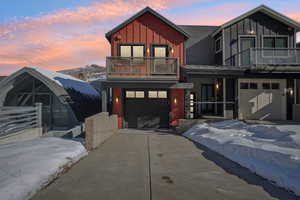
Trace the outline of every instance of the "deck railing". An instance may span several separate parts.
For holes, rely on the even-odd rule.
[[[298,48],[251,48],[247,50],[240,53],[240,65],[242,66],[249,65],[260,66],[258,65],[281,66],[300,66],[300,49]]]
[[[42,113],[41,108],[42,110],[42,105],[39,103],[37,103],[36,106],[28,107],[0,107],[0,138],[26,129],[35,128],[41,128],[42,124]]]
[[[107,73],[107,79],[114,78],[141,78],[152,79],[156,78],[169,79],[179,79],[179,64],[177,58],[165,57],[160,58],[156,57],[107,57],[106,61]]]

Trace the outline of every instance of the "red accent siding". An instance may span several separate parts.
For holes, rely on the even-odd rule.
[[[118,45],[124,43],[145,44],[147,49],[148,47],[151,52],[151,44],[167,44],[175,50],[173,56],[170,51],[170,57],[179,57],[180,64],[184,64],[185,60],[184,51],[184,45],[185,37],[179,32],[155,16],[149,13],[145,13],[145,14],[141,16],[114,34],[113,33],[111,44],[111,56],[118,56]]]
[[[124,117],[123,112],[123,104],[122,93],[122,89],[120,88],[113,88],[113,110],[112,112],[118,116],[118,128],[123,128],[123,121]]]
[[[171,126],[178,126],[179,122],[179,119],[184,119],[184,89],[171,89],[170,91],[170,95],[171,113]],[[176,103],[175,101],[176,98]]]

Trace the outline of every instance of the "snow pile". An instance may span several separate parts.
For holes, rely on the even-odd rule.
[[[66,89],[73,89],[83,94],[96,97],[99,97],[100,95],[95,88],[88,83],[79,79],[77,79],[71,76],[56,72],[51,71],[46,69],[35,67],[29,67],[32,69],[38,72],[44,76],[50,79],[55,82],[59,85]]]
[[[11,200],[21,200],[30,198],[39,190],[55,178],[60,172],[64,170],[64,167],[69,166],[77,161],[81,158],[87,155],[87,152],[81,143],[75,141],[48,137],[50,138],[42,138],[29,141],[0,145],[0,199]]]
[[[208,124],[205,123],[196,125],[185,133],[184,136],[217,152],[258,174],[274,182],[278,185],[286,188],[294,192],[295,194],[300,195],[300,125],[249,125],[243,122],[234,120],[229,120],[227,121],[219,122]]]

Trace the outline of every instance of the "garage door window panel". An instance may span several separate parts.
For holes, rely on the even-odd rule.
[[[280,84],[278,83],[272,83],[271,85],[273,90],[281,89],[280,88]]]
[[[258,89],[258,84],[256,83],[250,83],[249,86],[250,84],[250,89]]]
[[[156,91],[149,91],[148,94],[148,98],[158,98],[158,92]]]
[[[271,84],[269,83],[262,83],[262,88],[266,90],[272,89],[271,88]]]
[[[135,95],[137,99],[138,98],[144,98],[145,96],[144,91],[136,91]]]
[[[240,89],[249,89],[249,83],[240,83]]]
[[[158,98],[167,98],[167,91],[158,91]]]

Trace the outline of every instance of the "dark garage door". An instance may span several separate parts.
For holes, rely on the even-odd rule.
[[[150,91],[146,90],[140,91],[126,90],[125,93],[125,118],[128,128],[139,128],[143,129],[152,128],[169,128],[169,112],[168,95],[166,90],[152,90]]]

